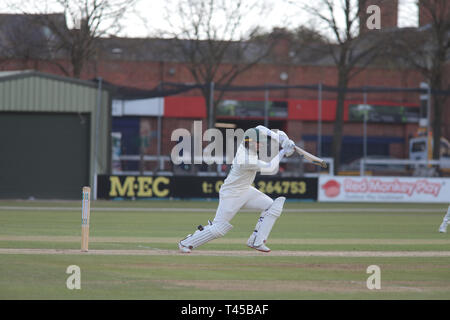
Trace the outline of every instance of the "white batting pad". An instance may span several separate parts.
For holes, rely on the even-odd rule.
[[[274,225],[276,220],[280,217],[286,198],[284,197],[277,197],[274,201],[269,209],[265,210],[261,215],[256,225],[255,230],[249,239],[249,242],[253,244],[253,246],[259,246],[263,244],[267,239]]]
[[[226,233],[232,229],[232,225],[224,220],[223,222],[219,222],[211,224],[209,224],[202,229],[204,230],[198,230],[193,234],[188,236],[180,242],[182,245],[187,247],[191,249],[197,247],[217,238],[224,236]]]
[[[449,205],[446,215],[444,217],[444,221],[450,222],[450,207]]]

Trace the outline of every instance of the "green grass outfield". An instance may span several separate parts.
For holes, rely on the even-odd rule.
[[[260,299],[450,299],[450,233],[438,234],[438,228],[449,204],[349,204],[297,202],[287,202],[283,214],[276,224],[267,243],[273,252],[266,254],[247,248],[245,244],[260,213],[247,211],[238,213],[232,221],[234,228],[225,236],[201,247],[191,254],[177,253],[177,241],[214,217],[217,201],[96,201],[91,204],[90,240],[88,253],[80,253],[81,201],[0,201],[0,299]],[[66,270],[69,265],[78,265],[81,270],[81,290],[66,289]],[[381,268],[381,290],[368,290],[366,268],[375,264]]]

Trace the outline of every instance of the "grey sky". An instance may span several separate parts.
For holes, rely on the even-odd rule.
[[[165,7],[168,0],[139,0],[134,10],[127,15],[124,23],[124,27],[119,36],[138,37],[157,36],[157,30],[162,30],[170,28],[170,26],[164,17]],[[285,27],[293,29],[301,25],[307,25],[311,22],[309,16],[300,10],[298,5],[296,6],[291,4],[286,0],[264,0],[270,8],[268,17],[262,17],[255,14],[248,17],[248,25],[243,26],[249,28],[251,24],[262,24],[266,30],[270,30],[274,27]],[[415,4],[416,0],[399,0],[400,4],[399,13],[399,26],[401,27],[417,25],[417,10]],[[5,3],[0,4],[0,11],[4,13],[11,12],[16,12],[21,9],[12,10],[7,8]],[[56,12],[61,11],[60,6],[52,4],[45,10]],[[42,8],[42,0],[31,0],[24,3],[30,4],[36,1],[39,5],[33,7]],[[313,0],[297,0],[292,2],[301,3],[305,1],[311,2]],[[17,4],[21,1],[14,0],[9,1]],[[22,2],[19,8],[25,8]],[[171,1],[176,2],[176,0]]]
[[[163,13],[165,11],[164,6],[167,0],[140,0],[136,8],[137,10],[147,22],[147,28],[143,26],[143,22],[132,15],[128,19],[129,22],[123,32],[123,35],[132,36],[145,36],[154,33],[156,28],[160,29],[169,28],[169,24],[165,21]],[[291,4],[285,0],[265,0],[271,8],[269,16],[263,20],[263,25],[265,29],[270,30],[274,27],[282,27],[295,28],[302,24],[307,25],[309,21],[308,15],[300,10],[299,7]],[[418,12],[415,4],[416,0],[399,0],[399,19],[398,23],[400,27],[413,26],[417,26],[418,22]],[[250,18],[250,22],[260,21],[258,15]],[[298,0],[297,2],[308,1],[312,0]]]

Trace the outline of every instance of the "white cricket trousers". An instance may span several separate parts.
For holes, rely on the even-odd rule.
[[[221,222],[225,221],[230,222],[235,215],[241,208],[252,209],[257,210],[261,212],[267,209],[272,205],[273,201],[270,197],[251,186],[246,192],[239,196],[219,196],[219,203],[213,223]]]

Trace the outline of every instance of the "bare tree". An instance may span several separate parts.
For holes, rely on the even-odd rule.
[[[224,93],[223,90],[213,96],[213,86],[228,86],[240,75],[267,57],[275,41],[263,41],[252,38],[260,28],[251,26],[246,33],[242,31],[248,21],[247,17],[250,12],[262,11],[266,8],[256,1],[232,0],[179,0],[171,3],[166,8],[166,14],[172,30],[167,33],[174,41],[174,54],[183,61],[196,83],[204,85],[201,90],[206,103],[209,126],[214,126],[216,109]]]
[[[445,69],[450,53],[450,2],[446,0],[421,0],[416,2],[421,12],[420,19],[425,19],[430,23],[419,28],[407,29],[403,31],[401,36],[396,37],[393,41],[395,49],[398,58],[402,63],[406,62],[407,66],[418,70],[424,77],[432,90],[432,122],[428,125],[431,125],[433,132],[433,159],[440,159],[440,141],[442,134],[443,113],[447,96],[437,92],[450,89],[450,80]]]
[[[36,23],[36,15],[12,14],[0,14],[0,63],[10,63],[12,60],[15,63],[21,63],[23,68],[28,68],[32,63],[34,68],[38,69],[38,59],[45,59],[52,54],[52,39],[49,33],[40,25]],[[47,14],[45,19],[54,21],[65,27],[65,22],[63,14]]]
[[[376,59],[380,52],[383,42],[387,39],[380,33],[375,30],[361,34],[359,32],[359,19],[365,14],[364,10],[368,0],[344,0],[340,1],[328,0],[318,0],[311,4],[305,4],[302,8],[308,12],[313,17],[317,18],[327,36],[322,39],[327,41],[326,47],[331,58],[337,69],[337,85],[338,89],[337,98],[336,119],[334,125],[332,148],[332,156],[334,159],[334,174],[338,173],[340,166],[344,112],[344,103],[346,98],[347,90],[350,80],[363,70]]]
[[[48,50],[46,56],[41,54],[36,56],[37,59],[44,59],[57,65],[64,74],[79,78],[87,63],[95,57],[97,52],[98,40],[102,37],[119,32],[121,28],[121,20],[127,11],[132,9],[136,0],[46,0],[34,2],[34,6],[29,6],[24,9],[20,5],[16,5],[17,10],[23,15],[28,17],[28,23],[32,23],[33,27],[45,30],[43,34],[47,37],[44,42]],[[59,9],[62,14],[48,14],[49,8],[53,11]],[[65,17],[63,24],[56,16]],[[66,57],[62,61],[56,58],[61,56]],[[34,44],[26,41],[30,48]],[[23,27],[30,29],[28,25]],[[35,52],[34,48],[29,50]],[[63,62],[68,60],[69,64]]]

